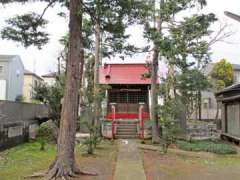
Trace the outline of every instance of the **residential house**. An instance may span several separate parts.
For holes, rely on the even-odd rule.
[[[43,75],[42,76],[43,79],[46,84],[51,86],[52,85],[56,82],[57,73],[56,72],[53,72]]]
[[[24,100],[27,102],[32,102],[33,92],[35,87],[41,83],[43,82],[43,78],[42,78],[36,74],[30,71],[26,70],[24,72],[24,81],[23,92]]]
[[[20,57],[17,55],[0,55],[0,100],[4,100],[15,101],[18,96],[22,96],[23,84],[24,70],[24,66],[22,62]]]
[[[216,118],[217,108],[217,102],[214,94],[215,92],[215,90],[211,89],[207,91],[202,91],[201,94],[202,103],[201,110],[201,119],[204,120],[213,120]],[[240,83],[240,64],[232,64],[234,72],[234,84]],[[206,75],[210,75],[214,65],[215,64],[211,63],[207,65],[207,66],[204,70],[204,72]],[[199,117],[198,112],[194,112],[191,118],[194,119],[199,119]],[[219,120],[221,117],[221,111],[219,111],[218,118]]]
[[[220,91],[215,94],[218,101],[221,102],[221,112],[222,116],[221,121],[221,136],[224,137],[230,138],[235,140],[240,141],[240,83],[238,83],[226,88],[221,91]]]

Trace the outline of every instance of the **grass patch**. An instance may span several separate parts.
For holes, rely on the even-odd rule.
[[[206,140],[197,141],[188,142],[184,141],[178,141],[177,144],[178,148],[187,151],[191,151],[200,152],[198,151],[210,152],[218,154],[237,154],[237,149],[232,146],[228,144],[222,142]]]
[[[53,161],[55,157],[56,153],[56,146],[53,144],[46,144],[46,151],[40,151],[40,142],[30,142],[28,143],[22,144],[7,150],[0,152],[0,180],[23,180],[25,176],[31,175],[35,172],[42,172],[47,171],[48,167]],[[96,149],[96,153],[92,156],[83,156],[86,152],[86,146],[76,145],[76,161],[80,166],[84,166],[89,163],[94,166],[98,166],[101,161],[102,165],[110,164],[107,168],[110,174],[111,174],[111,163],[116,162],[117,149],[117,145],[112,145],[111,141],[102,141]],[[36,180],[40,180],[42,178],[33,178]],[[105,164],[102,163],[104,160]],[[97,160],[97,164],[95,164]]]
[[[37,172],[46,170],[51,162],[52,162],[55,156],[56,149],[54,145],[47,144],[46,146],[46,150],[44,151],[40,151],[40,144],[37,142],[33,142],[29,143],[26,143],[10,149],[2,152],[0,154],[0,179],[5,180],[16,180],[23,179],[24,176],[32,174],[33,172]]]

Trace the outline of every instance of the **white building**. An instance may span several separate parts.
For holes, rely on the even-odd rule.
[[[24,67],[22,62],[19,56],[15,55],[0,55],[0,100],[4,100],[15,101],[18,96],[22,96],[23,86],[24,71]]]

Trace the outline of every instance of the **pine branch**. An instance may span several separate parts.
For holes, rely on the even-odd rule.
[[[46,7],[44,9],[42,13],[39,18],[39,20],[40,22],[48,9],[50,7],[56,2],[59,0],[52,0],[54,1],[50,1]]]

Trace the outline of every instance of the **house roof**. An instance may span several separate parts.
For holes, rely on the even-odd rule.
[[[147,64],[105,64],[105,65],[99,68],[99,80],[100,84],[151,84],[151,79],[149,78],[143,78],[144,73],[148,73],[148,70],[146,66],[145,65]]]
[[[1,60],[4,61],[10,61],[15,57],[19,55],[0,55],[0,62]]]
[[[216,96],[218,96],[225,93],[233,91],[240,91],[240,83],[236,84],[234,84],[230,86],[225,88],[222,90],[215,93]]]
[[[50,73],[42,75],[43,78],[56,78],[57,77],[57,73],[55,72],[50,72]]]
[[[25,69],[24,71],[24,75],[31,75],[37,77],[39,79],[43,80],[42,77],[41,77],[34,73],[30,71]]]
[[[15,55],[0,55],[0,62],[3,61],[10,62],[14,60],[19,62],[21,65],[24,70],[24,66],[22,61],[20,57],[21,56]]]
[[[240,70],[240,64],[232,64],[234,70]]]

